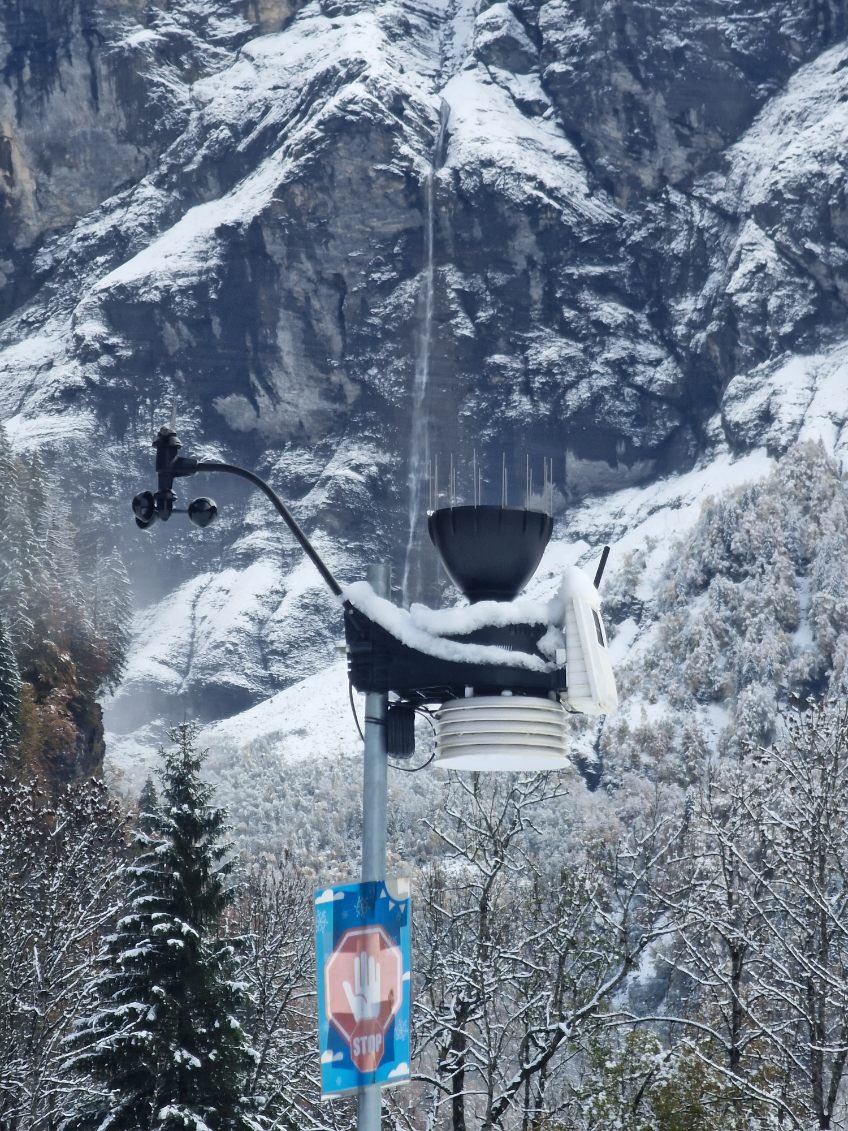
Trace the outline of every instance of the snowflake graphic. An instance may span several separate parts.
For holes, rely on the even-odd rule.
[[[403,1043],[406,1040],[409,1034],[409,1028],[406,1019],[403,1017],[399,1017],[395,1023],[394,1029],[396,1038]]]
[[[315,917],[316,931],[322,935],[326,930],[328,925],[328,917],[326,911],[318,911]]]
[[[355,909],[358,919],[362,920],[369,916],[373,910],[373,901],[366,897],[360,896],[356,899]]]

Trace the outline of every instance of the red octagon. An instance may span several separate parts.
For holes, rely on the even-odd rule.
[[[374,1072],[384,1056],[384,1033],[402,1004],[403,984],[402,952],[381,926],[371,925],[348,930],[342,936],[325,965],[325,1001],[328,1018],[349,1046],[352,1061],[360,1072]]]

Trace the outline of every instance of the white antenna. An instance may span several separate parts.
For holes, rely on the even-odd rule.
[[[171,415],[170,426],[172,431],[176,432],[177,414],[177,398],[174,394],[171,404]]]

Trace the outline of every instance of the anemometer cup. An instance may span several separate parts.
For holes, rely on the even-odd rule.
[[[205,528],[217,519],[218,512],[218,508],[215,502],[207,497],[199,497],[191,502],[186,510],[190,521],[195,525],[201,528]]]
[[[135,517],[136,525],[141,529],[148,529],[158,518],[155,499],[153,493],[149,491],[144,491],[136,495],[132,501],[132,510]]]

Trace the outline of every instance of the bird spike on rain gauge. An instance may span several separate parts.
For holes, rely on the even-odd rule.
[[[409,612],[374,594],[365,581],[345,588],[345,623],[351,683],[361,692],[389,692],[388,747],[390,756],[409,757],[414,751],[414,711],[422,709],[434,717],[438,760],[446,767],[467,770],[510,770],[557,769],[567,766],[567,712],[602,715],[617,709],[617,694],[603,625],[598,588],[608,552],[606,548],[594,580],[574,565],[565,570],[555,598],[545,602],[518,596],[537,569],[552,533],[552,485],[546,460],[541,509],[535,508],[529,459],[524,507],[507,506],[506,462],[502,469],[502,505],[483,505],[475,453],[473,504],[457,505],[455,470],[451,467],[446,506],[435,483],[428,518],[428,532],[450,579],[468,600],[467,605],[437,610],[414,604]]]

